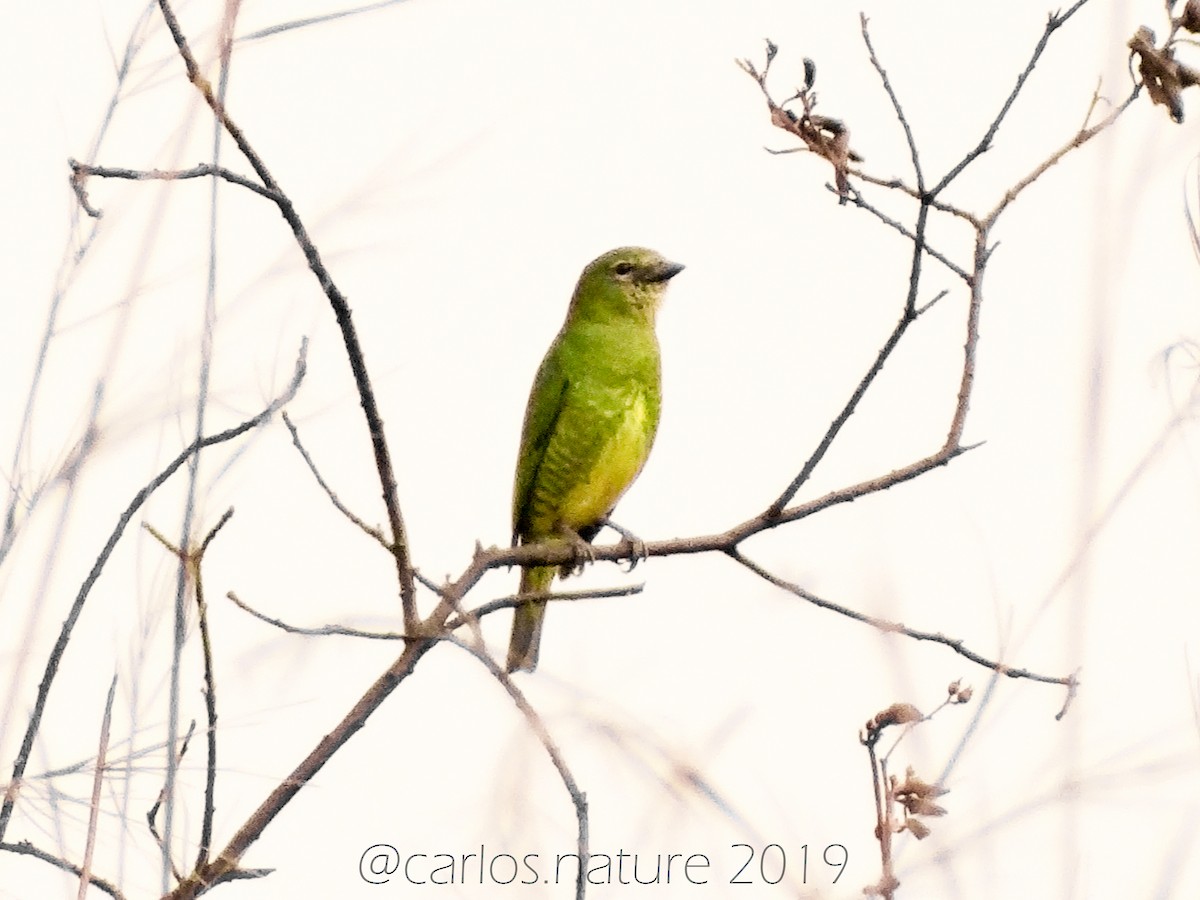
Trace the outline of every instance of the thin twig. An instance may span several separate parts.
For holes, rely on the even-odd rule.
[[[902,624],[871,616],[819,597],[794,584],[771,573],[736,550],[727,553],[732,558],[768,582],[819,607],[872,626],[882,632],[900,634],[918,641],[927,641],[941,644],[974,663],[1011,678],[1021,678],[1043,683],[1061,685],[1072,691],[1077,682],[1074,674],[1060,677],[1039,674],[1026,669],[1012,667],[1000,661],[987,658],[969,649],[962,640],[948,637],[943,634],[912,629]]]
[[[866,13],[860,13],[860,25],[862,37],[867,48],[870,62],[877,72],[902,128],[910,151],[910,156],[917,182],[917,199],[925,199],[925,185],[923,172],[914,136],[901,104],[891,84],[886,71],[878,59],[870,38]]]
[[[786,508],[776,516],[771,516],[769,508],[723,532],[689,537],[646,542],[641,556],[658,557],[718,552],[727,553],[749,537],[788,522],[798,521],[830,507],[854,501],[913,479],[936,468],[946,465],[955,458],[980,445],[971,445],[948,450],[943,448],[928,456],[886,474],[835,490],[812,500]],[[513,566],[562,565],[576,561],[574,548],[561,542],[545,541],[510,547],[478,549],[472,561],[458,578],[443,588],[443,593],[464,596],[490,569]],[[623,541],[612,545],[591,545],[593,561],[623,561],[629,558],[629,545]],[[445,621],[436,611],[428,620]],[[449,610],[448,600],[442,603]]]
[[[806,461],[797,475],[768,509],[766,515],[770,518],[778,518],[800,488],[808,479],[831,446],[836,437],[857,408],[860,401],[881,371],[885,363],[909,327],[917,319],[916,304],[928,209],[928,205],[922,202],[914,236],[913,258],[911,265],[909,290],[902,315],[872,364],[855,389],[841,411],[827,429],[817,447]],[[946,450],[953,449],[948,444]]]
[[[33,857],[48,863],[60,869],[82,878],[84,873],[82,868],[62,858],[44,851],[27,841],[21,841],[14,843],[0,842],[0,851],[9,852]],[[125,896],[118,887],[107,880],[91,874],[88,878],[89,884],[108,894],[116,900],[126,900]]]
[[[207,862],[211,842],[213,818],[215,809],[215,784],[217,764],[217,707],[215,677],[211,639],[208,625],[207,606],[204,598],[201,568],[203,556],[210,543],[234,514],[230,507],[207,534],[196,550],[185,551],[172,545],[164,536],[150,525],[145,526],[150,533],[180,561],[194,585],[198,612],[198,620],[201,637],[205,688],[204,692],[208,722],[205,796],[203,817],[196,866],[201,866]]]
[[[157,824],[158,813],[164,804],[168,795],[165,781],[155,801],[146,812],[146,819],[150,833],[159,847],[163,858],[169,867],[171,874],[177,882],[182,876],[177,868],[171,855],[169,846],[158,829]],[[168,744],[168,749],[174,760],[174,765],[178,766],[186,755],[196,728],[196,722],[193,718],[190,722],[186,732],[180,741],[178,751],[174,753]]]
[[[258,611],[241,600],[232,590],[226,593],[228,599],[244,611],[266,623],[287,632],[307,636],[322,636],[337,635],[388,641],[405,640],[407,636],[404,632],[377,632],[330,624],[318,627],[304,627],[293,625]]]
[[[112,710],[117,682],[117,677],[114,673],[107,695],[99,739],[90,805],[85,847],[77,895],[78,900],[85,900],[89,884],[93,882],[92,866],[101,798],[101,793],[107,761],[107,755],[110,737]]]
[[[981,226],[985,229],[989,228],[999,216],[1015,199],[1023,191],[1070,152],[1077,149],[1110,126],[1140,95],[1141,84],[1134,87],[1128,97],[1107,116],[1094,126],[1081,128],[1075,135],[1028,174],[1007,190],[997,206],[983,218]],[[1090,110],[1096,104],[1094,96]]]
[[[949,290],[943,289],[926,303],[918,307],[916,310],[918,316],[923,314],[949,294]]]
[[[203,555],[212,539],[229,519],[233,512],[230,507],[208,534],[191,561],[195,582],[195,596],[198,614],[198,626],[201,637],[205,684],[204,695],[208,723],[207,736],[206,777],[202,825],[196,863],[199,867],[207,861],[212,839],[213,820],[215,809],[215,786],[217,766],[217,698],[211,637],[201,570]]]
[[[575,900],[583,900],[586,889],[589,853],[588,805],[586,795],[580,788],[540,715],[536,712],[513,680],[486,651],[481,645],[475,645],[452,636],[447,640],[466,651],[482,663],[505,690],[545,749],[572,801],[577,819],[577,845],[578,865],[575,888]]]
[[[644,590],[645,584],[640,583],[621,587],[572,591],[538,592],[509,595],[486,602],[468,611],[466,615],[471,618],[478,619],[497,611],[518,606],[533,600],[550,602],[575,601],[624,597],[637,595]],[[466,622],[462,617],[456,619],[452,618],[445,623],[446,630],[455,630]]]
[[[101,212],[90,206],[85,188],[86,178],[93,177],[133,180],[185,180],[211,176],[248,189],[276,203],[281,199],[278,193],[248,178],[221,166],[201,163],[189,169],[175,170],[137,170],[125,168],[96,166],[69,159],[68,163],[72,171],[72,186],[81,205],[91,217],[100,218]]]
[[[961,441],[969,408],[969,404],[974,384],[976,352],[979,338],[979,318],[983,297],[983,276],[989,251],[986,245],[988,230],[981,229],[976,232],[974,275],[971,281],[966,322],[966,338],[963,345],[963,363],[957,401],[946,441],[948,445],[955,445]]]
[[[291,200],[279,186],[242,131],[232,120],[203,75],[177,20],[169,0],[158,0],[163,17],[184,63],[188,79],[198,89],[208,105],[266,187],[276,195],[274,202],[287,222],[309,265],[331,304],[339,327],[368,427],[392,538],[390,548],[396,565],[406,631],[415,634],[419,624],[409,542],[399,504],[397,485],[390,453],[361,345],[352,322],[349,304],[332,279]]]
[[[895,230],[909,240],[915,240],[916,235],[899,222],[865,200],[862,194],[851,186],[847,192],[846,196],[854,206],[870,213],[882,222]],[[944,254],[933,247],[926,245],[926,252],[932,257],[940,262],[963,281],[969,283],[972,276],[965,270],[951,260]],[[827,184],[827,189],[833,193],[838,193],[835,186]],[[930,206],[938,206],[931,202]],[[965,215],[964,218],[974,218]]]
[[[551,592],[538,592],[521,595],[515,594],[491,600],[446,621],[442,627],[447,632],[458,629],[472,619],[476,620],[498,611],[522,605],[532,599],[549,602],[612,598],[636,595],[644,590],[644,582],[634,585],[603,589]],[[248,605],[237,596],[235,592],[231,591],[225,595],[239,608],[263,622],[286,632],[306,636],[343,636],[392,641],[409,639],[403,632],[389,631],[379,632],[332,624],[316,627],[298,626],[268,615]]]
[[[1012,90],[1002,105],[1000,110],[977,145],[965,155],[961,161],[946,174],[930,192],[934,196],[938,195],[976,159],[990,148],[991,144],[1001,125],[1024,86],[1027,79],[1034,69],[1046,47],[1052,34],[1090,0],[1078,0],[1064,13],[1050,14],[1043,32],[1024,70],[1020,73]]]
[[[338,511],[359,528],[390,551],[390,546],[379,528],[369,525],[344,505],[325,480],[318,469],[314,461],[302,443],[297,429],[288,416],[285,410],[281,415],[282,420],[292,436],[293,443],[319,485]]]
[[[32,514],[43,492],[44,484],[34,486],[28,497],[22,497],[22,485],[19,475],[21,460],[25,458],[26,442],[31,438],[33,413],[41,392],[51,340],[58,335],[60,313],[71,275],[79,269],[99,234],[99,222],[93,221],[87,234],[80,239],[73,234],[64,252],[32,368],[31,382],[27,391],[9,467],[9,497],[3,516],[3,530],[0,534],[0,565],[5,560],[16,538],[19,525],[17,515],[20,507],[26,519]],[[155,6],[151,1],[143,9],[130,32],[120,60],[115,67],[113,85],[107,106],[90,151],[92,155],[98,152],[113,120],[119,99],[126,93],[126,81],[135,59],[144,44],[146,27]],[[54,559],[61,542],[55,542],[45,561],[47,566],[53,566]],[[82,431],[86,436],[94,431],[96,416],[94,412]],[[8,724],[0,720],[0,730]]]
[[[887,779],[886,763],[878,760],[875,750],[875,746],[879,738],[880,732],[875,732],[863,741],[867,750],[870,764],[877,818],[876,833],[880,844],[882,873],[879,884],[880,896],[891,898],[898,883],[894,874],[891,847],[894,832],[892,822],[890,797],[885,803],[884,793]]]
[[[408,1],[406,0],[379,0],[372,3],[315,16],[280,23],[242,35],[237,38],[238,43],[253,41],[295,30],[373,11]]]
[[[61,660],[84,605],[127,526],[146,500],[200,449],[234,439],[266,422],[277,411],[294,397],[305,374],[307,343],[303,340],[292,379],[284,391],[259,414],[237,426],[207,437],[197,439],[182,451],[157,475],[136,494],[120,517],[80,588],[48,658],[24,737],[15,759],[11,781],[14,786],[23,778],[45,708],[49,692],[59,668]],[[2,838],[12,814],[15,792],[9,791],[0,807],[0,838]]]
[[[287,804],[333,756],[339,748],[363,726],[374,711],[411,673],[418,662],[436,642],[428,639],[411,639],[406,642],[404,651],[367,691],[334,729],[328,733],[294,770],[277,785],[210,863],[187,876],[164,900],[192,900],[213,885],[239,873],[238,864],[246,851]]]
[[[922,196],[919,191],[898,178],[885,178],[873,175],[859,168],[850,168],[847,174],[861,181],[891,190],[897,190],[916,200],[920,200]],[[969,211],[932,197],[927,197],[931,208],[963,220],[974,227],[979,227],[979,219]]]

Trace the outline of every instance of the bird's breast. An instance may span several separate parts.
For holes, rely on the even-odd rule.
[[[647,459],[657,426],[646,395],[643,391],[635,390],[624,394],[610,411],[610,424],[588,471],[576,473],[574,483],[562,499],[558,517],[560,522],[576,530],[593,524],[608,514],[639,473]]]

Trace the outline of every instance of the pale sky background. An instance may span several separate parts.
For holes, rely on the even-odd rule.
[[[956,677],[975,686],[975,699],[916,729],[891,759],[951,788],[928,840],[896,839],[900,897],[1197,897],[1200,794],[1197,436],[1188,411],[1195,360],[1165,351],[1200,334],[1199,271],[1183,213],[1197,150],[1198,91],[1181,127],[1143,97],[1110,130],[1046,174],[1001,219],[986,280],[976,387],[965,439],[986,444],[923,478],[748,541],[749,557],[829,600],[963,640],[978,653],[1053,676],[1080,669],[1081,692],[1061,723],[1062,688],[992,676],[944,647],[883,634],[784,594],[723,557],[655,558],[631,575],[601,563],[568,588],[646,582],[641,595],[551,608],[538,673],[518,677],[590,799],[592,852],[708,854],[711,884],[592,888],[588,897],[856,897],[880,875],[871,786],[858,729],[895,700],[932,710]],[[829,165],[810,155],[769,156],[795,141],[770,126],[760,92],[733,59],[762,60],[764,36],[780,45],[772,84],[783,98],[815,59],[821,112],[844,119],[870,173],[913,180],[903,136],[861,42],[859,8],[912,124],[931,184],[979,140],[1039,38],[1050,6],[1038,0],[871,3],[416,0],[236,44],[227,107],[292,199],[353,310],[388,431],[417,566],[434,579],[463,570],[475,546],[507,543],[512,472],[527,388],[584,263],[613,245],[643,243],[685,264],[659,320],[666,402],[655,453],[616,517],[647,540],[721,531],[764,508],[792,478],[860,378],[902,310],[911,250],[903,237],[828,193]],[[100,225],[82,216],[67,183],[68,157],[133,168],[182,168],[212,157],[212,126],[155,10],[129,0],[63,1],[6,8],[0,57],[5,91],[1,466],[20,494],[17,543],[0,568],[0,784],[5,784],[58,625],[122,509],[193,434],[209,258],[209,182],[89,182]],[[221,712],[216,837],[218,847],[393,660],[396,644],[282,634],[232,606],[225,592],[299,626],[400,627],[391,560],[331,509],[278,422],[204,454],[197,532],[237,509],[205,558]],[[358,859],[374,843],[411,853],[571,853],[575,814],[553,768],[505,693],[467,653],[438,647],[268,829],[242,862],[277,870],[265,880],[224,885],[212,897],[403,897],[417,888],[363,883]],[[27,840],[79,862],[103,701],[114,673],[118,696],[94,869],[134,898],[159,896],[159,855],[143,819],[162,786],[175,565],[140,523],[178,536],[186,481],[180,472],[136,517],[90,599],[68,648],[7,840]],[[309,339],[308,375],[289,412],[339,497],[371,523],[385,519],[365,428],[331,310],[273,205],[226,184],[219,190],[210,433],[252,416],[288,382],[302,336]],[[1161,2],[1093,2],[1058,32],[993,146],[943,198],[980,214],[1079,128],[1094,90],[1118,103],[1129,91],[1125,43],[1139,23],[1166,32]],[[951,292],[913,328],[799,499],[893,470],[941,446],[957,392],[967,294],[955,275],[927,259],[921,298]],[[75,897],[78,884],[42,862],[0,852],[0,898]],[[199,738],[182,763],[175,859],[193,860],[205,782]],[[325,2],[245,2],[237,35],[339,9]],[[781,884],[728,885],[746,855],[732,844],[783,847],[789,866]],[[181,5],[182,23],[212,77],[220,3]],[[567,897],[570,886],[481,886],[424,887],[425,897]],[[57,288],[63,292],[31,421],[15,460],[32,372]],[[194,620],[182,697],[183,719],[204,721]],[[91,416],[100,384],[95,447],[72,483],[62,473]],[[970,231],[938,221],[930,240],[967,266]],[[469,597],[475,603],[514,591],[517,573],[494,572]],[[117,66],[131,35],[140,44],[106,130]],[[503,653],[507,613],[486,619],[488,645]],[[908,224],[916,209],[876,189],[871,196]],[[819,861],[829,843],[847,848],[844,874]],[[719,803],[680,780],[690,768],[707,781]],[[250,172],[226,140],[222,163]],[[82,774],[47,779],[44,773],[82,763]]]

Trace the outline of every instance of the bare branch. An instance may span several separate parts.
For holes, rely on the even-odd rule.
[[[25,735],[15,760],[12,776],[12,788],[6,795],[0,810],[0,839],[12,815],[16,786],[23,777],[44,712],[49,692],[75,625],[91,592],[130,521],[147,499],[199,450],[234,439],[268,421],[282,406],[293,398],[305,374],[307,341],[303,341],[292,380],[282,394],[274,400],[258,415],[234,427],[213,435],[195,440],[169,463],[166,467],[136,494],[121,516],[80,588],[47,661]]]
[[[235,605],[259,620],[287,632],[307,636],[322,636],[337,635],[380,640],[405,640],[407,636],[401,632],[374,632],[331,624],[314,628],[310,628],[292,625],[281,620],[267,615],[251,607],[240,599],[232,590],[225,594]]]
[[[1064,13],[1050,14],[1043,32],[1024,70],[1019,74],[1016,83],[979,143],[965,155],[963,159],[942,178],[930,193],[936,197],[976,159],[990,148],[993,140],[1001,125],[1041,57],[1053,33],[1090,0],[1078,0]]]
[[[90,205],[86,191],[86,178],[93,177],[132,180],[184,180],[212,176],[248,189],[276,203],[280,202],[281,197],[278,193],[224,167],[210,164],[198,164],[190,169],[176,170],[138,170],[123,168],[94,166],[69,159],[68,163],[72,171],[71,184],[81,205],[90,216],[98,218],[103,214]]]
[[[645,583],[639,583],[633,585],[605,589],[547,592],[534,592],[506,596],[486,602],[466,613],[469,618],[478,619],[497,611],[518,606],[533,600],[551,602],[571,602],[589,599],[601,599],[634,596],[644,591]],[[449,619],[444,626],[447,631],[455,630],[465,624],[465,618]]]
[[[901,223],[867,202],[859,191],[852,186],[848,189],[847,196],[853,205],[870,213],[885,224],[894,229],[909,240],[915,240],[916,236]],[[972,276],[941,252],[932,247],[926,245],[926,252],[932,257],[940,262],[963,281],[969,283]],[[898,184],[892,184],[887,186],[903,190],[902,186]],[[829,190],[836,193],[836,187],[827,184]],[[938,206],[931,202],[930,206]],[[850,174],[860,174],[855,171]]]
[[[21,841],[14,843],[0,842],[0,850],[33,857],[48,863],[58,868],[71,873],[81,878],[84,873],[82,868],[62,858],[44,851],[27,841]],[[125,896],[117,886],[106,880],[91,874],[87,883],[108,894],[116,900],[126,900]]]
[[[886,93],[890,100],[897,117],[904,131],[917,181],[917,199],[923,199],[925,194],[925,183],[917,146],[910,126],[885,70],[878,59],[870,38],[866,13],[860,13],[861,33],[869,54],[869,60],[879,75]]]
[[[206,713],[208,721],[207,734],[206,779],[204,807],[196,867],[202,867],[207,861],[211,842],[213,819],[215,808],[215,787],[217,764],[217,707],[215,677],[212,648],[201,569],[204,554],[211,542],[233,515],[233,509],[229,508],[207,534],[196,550],[185,550],[175,547],[160,533],[151,526],[145,526],[183,565],[188,577],[194,584],[203,657]]]
[[[316,466],[314,461],[301,442],[298,431],[285,411],[280,416],[291,434],[294,445],[298,451],[319,485],[336,508],[340,512],[350,521],[390,551],[391,548],[379,528],[369,525],[345,506],[325,480]]]
[[[1004,196],[993,210],[984,217],[982,227],[987,230],[1007,207],[1023,191],[1070,152],[1077,149],[1110,126],[1138,97],[1141,87],[1136,85],[1127,98],[1107,116],[1095,125],[1089,128],[1085,124],[1073,137],[1005,192]],[[1089,116],[1096,103],[1099,94],[1095,94],[1089,109]]]
[[[396,480],[380,414],[368,373],[362,348],[352,321],[349,304],[332,279],[291,200],[279,186],[240,128],[234,123],[215,95],[211,85],[203,76],[168,0],[158,0],[161,12],[185,66],[188,79],[199,91],[212,111],[255,171],[264,186],[275,195],[274,201],[289,226],[307,261],[332,306],[339,327],[368,427],[392,538],[390,549],[396,565],[406,630],[414,634],[419,622],[409,542],[399,504]]]
[[[83,861],[81,868],[79,887],[77,895],[78,900],[85,900],[89,885],[94,880],[91,869],[94,851],[101,798],[101,792],[106,768],[111,726],[112,710],[117,682],[117,678],[114,673],[107,695],[99,739],[89,812],[88,824]]]
[[[819,607],[872,626],[883,632],[901,634],[918,641],[927,641],[942,644],[972,662],[1013,679],[1025,679],[1044,683],[1061,685],[1073,691],[1077,681],[1074,674],[1067,676],[1051,676],[1039,674],[1026,669],[1012,667],[998,660],[991,660],[967,648],[962,640],[948,637],[943,634],[912,629],[902,624],[874,617],[821,598],[790,582],[776,576],[746,557],[736,549],[727,554],[766,581]]]
[[[806,149],[823,158],[833,166],[838,190],[843,195],[848,186],[846,178],[850,162],[861,162],[863,158],[849,147],[849,130],[842,121],[816,113],[816,92],[812,90],[815,78],[815,65],[811,59],[805,59],[805,85],[779,104],[775,101],[765,83],[778,49],[769,39],[766,43],[766,60],[761,74],[749,59],[736,60],[739,67],[756,81],[765,98],[773,125],[794,135],[804,143]],[[799,101],[803,110],[799,115],[786,107],[794,101]]]
[[[159,832],[157,824],[158,813],[168,796],[168,784],[164,782],[155,801],[147,811],[146,816],[148,830],[158,846],[167,865],[176,881],[180,880],[182,876],[175,864],[163,835]],[[194,719],[190,721],[186,732],[180,741],[177,752],[168,744],[169,750],[177,767],[189,749],[191,740],[195,732],[196,723]]]
[[[586,888],[589,852],[588,807],[585,793],[581,790],[541,717],[533,708],[508,673],[504,671],[483,647],[468,643],[456,637],[448,637],[449,641],[465,650],[482,663],[505,690],[524,717],[546,751],[572,801],[577,819],[577,844],[578,866],[576,878],[576,900],[583,900]]]
[[[407,678],[424,655],[437,642],[429,639],[411,639],[406,642],[404,651],[367,691],[334,729],[330,731],[292,772],[284,778],[252,814],[211,862],[188,875],[164,900],[192,900],[212,885],[237,873],[241,857],[279,813],[350,737],[360,729],[378,706]]]

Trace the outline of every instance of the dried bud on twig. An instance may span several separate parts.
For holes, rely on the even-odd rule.
[[[879,731],[891,725],[908,724],[919,721],[923,718],[922,714],[913,704],[903,703],[895,703],[879,713],[865,725],[869,732]]]
[[[973,694],[973,688],[969,686],[963,687],[961,683],[961,679],[957,679],[948,686],[949,703],[962,704],[969,702]]]
[[[1200,33],[1200,0],[1188,0],[1178,21],[1179,25],[1186,30],[1193,33]]]
[[[908,767],[904,781],[897,783],[893,780],[893,793],[897,801],[901,803],[911,815],[939,816],[945,815],[947,811],[934,803],[933,799],[948,793],[948,790],[937,785],[928,783],[916,775],[913,767]]]
[[[1153,103],[1167,106],[1173,122],[1182,123],[1184,112],[1181,95],[1183,89],[1200,83],[1200,72],[1174,59],[1174,48],[1169,44],[1161,48],[1154,47],[1155,35],[1149,27],[1141,26],[1129,41],[1128,46],[1139,58],[1138,71]]]
[[[772,124],[798,137],[808,150],[824,158],[833,165],[835,173],[834,181],[844,202],[849,190],[847,177],[850,162],[862,162],[862,157],[849,148],[849,135],[847,127],[839,120],[815,114],[817,99],[813,89],[816,73],[815,63],[809,58],[804,59],[804,85],[791,97],[777,104],[766,87],[767,74],[778,50],[777,45],[767,39],[766,62],[761,73],[749,59],[738,60],[738,65],[759,84],[769,107]],[[800,102],[803,111],[795,112],[785,106],[795,101]]]
[[[931,829],[918,819],[911,817],[906,817],[904,824],[904,828],[910,832],[917,840],[922,840],[931,833]]]
[[[917,816],[937,817],[945,815],[947,811],[932,801],[948,791],[937,785],[931,785],[915,775],[914,770],[909,766],[903,782],[897,783],[896,779],[892,777],[890,794],[893,799],[904,807],[906,814],[901,830],[909,830],[919,841],[929,835],[931,828]]]

